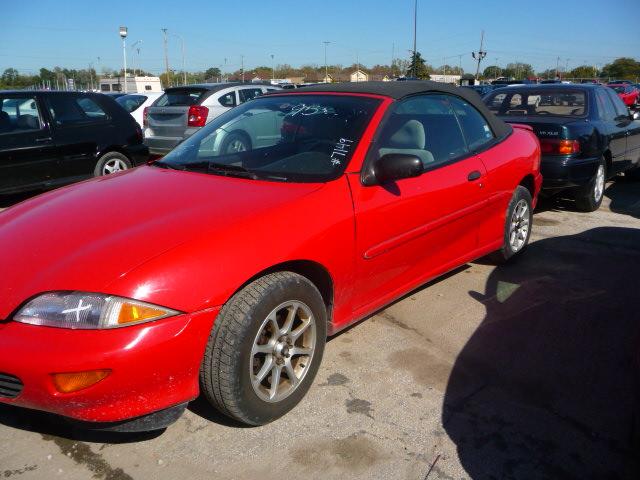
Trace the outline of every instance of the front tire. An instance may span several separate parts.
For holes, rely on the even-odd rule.
[[[321,294],[310,280],[293,272],[275,272],[255,280],[237,293],[225,304],[216,320],[207,345],[200,373],[201,388],[208,401],[222,413],[240,422],[254,426],[268,423],[284,415],[296,406],[308,391],[319,368],[326,340],[327,313]]]
[[[604,194],[604,190],[606,182],[606,164],[603,158],[598,166],[595,177],[585,186],[579,189],[575,192],[575,199],[577,209],[584,212],[592,212],[598,210],[602,202]]]
[[[504,240],[502,248],[493,254],[492,258],[495,263],[501,264],[525,250],[530,238],[532,221],[532,198],[528,189],[520,185],[516,189],[508,206],[506,215],[504,231]]]
[[[103,176],[122,171],[132,168],[132,163],[126,156],[118,152],[108,152],[99,158],[94,171],[94,177]]]

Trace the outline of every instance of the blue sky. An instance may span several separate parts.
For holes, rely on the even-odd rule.
[[[37,0],[17,1],[3,0],[0,21],[0,71],[11,66],[24,73],[37,71],[40,66],[82,68],[92,63],[97,67],[122,68],[122,48],[117,27],[125,24],[129,29],[128,45],[141,39],[139,65],[146,70],[161,73],[164,69],[161,27],[185,39],[187,70],[198,70],[223,65],[226,57],[229,72],[240,67],[240,57],[244,54],[245,68],[271,64],[270,54],[275,55],[275,64],[324,64],[324,40],[329,41],[328,62],[349,65],[357,61],[367,66],[390,62],[394,43],[396,57],[407,57],[412,44],[413,0],[270,0],[233,2],[161,0],[151,2],[110,0],[106,2]],[[619,56],[630,56],[640,60],[640,3],[636,0],[597,1],[593,0],[443,1],[418,0],[418,49],[433,66],[440,66],[445,56],[447,63],[457,65],[462,54],[462,66],[468,71],[474,69],[470,52],[478,49],[481,29],[485,30],[487,57],[484,66],[496,63],[502,65],[517,60],[531,63],[537,71],[555,65],[557,56],[571,68],[586,62],[591,65],[604,64]],[[180,41],[174,36],[169,36],[169,60],[172,68],[181,68]],[[138,55],[128,47],[129,64],[138,62]]]

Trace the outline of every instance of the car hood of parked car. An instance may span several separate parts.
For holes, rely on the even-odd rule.
[[[273,212],[321,189],[324,184],[269,182],[163,169],[151,166],[145,167],[80,183],[27,200],[0,213],[0,319],[5,319],[26,300],[42,292],[61,290],[98,292],[147,299],[143,285],[138,285],[136,291],[118,286],[118,281],[138,267],[196,239],[209,238],[209,248],[216,248],[216,236],[251,235],[250,225],[257,217],[263,221]]]

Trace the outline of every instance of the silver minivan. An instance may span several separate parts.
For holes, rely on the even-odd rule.
[[[167,88],[162,96],[144,110],[143,117],[145,143],[149,148],[150,153],[154,155],[164,155],[173,149],[180,141],[196,132],[210,121],[230,109],[255,97],[270,91],[280,90],[280,88],[271,85],[238,83],[207,83]]]

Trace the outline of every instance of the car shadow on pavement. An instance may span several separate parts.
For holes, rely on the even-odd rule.
[[[640,328],[640,291],[637,284],[640,271],[640,229],[601,227],[575,235],[544,239],[531,244],[518,261],[496,268],[489,277],[484,292],[469,292],[471,296],[485,305],[486,316],[459,354],[449,379],[443,404],[442,419],[445,430],[456,446],[460,461],[471,478],[577,478],[640,478],[638,443]]]
[[[621,178],[608,186],[603,194],[610,199],[609,208],[612,212],[629,215],[636,218],[640,218],[640,181]]]
[[[148,432],[128,433],[107,431],[89,430],[64,419],[64,418],[45,412],[18,407],[10,405],[0,404],[0,424],[13,428],[38,433],[45,439],[63,439],[76,441],[117,444],[139,442],[152,439],[161,435],[165,429]]]

